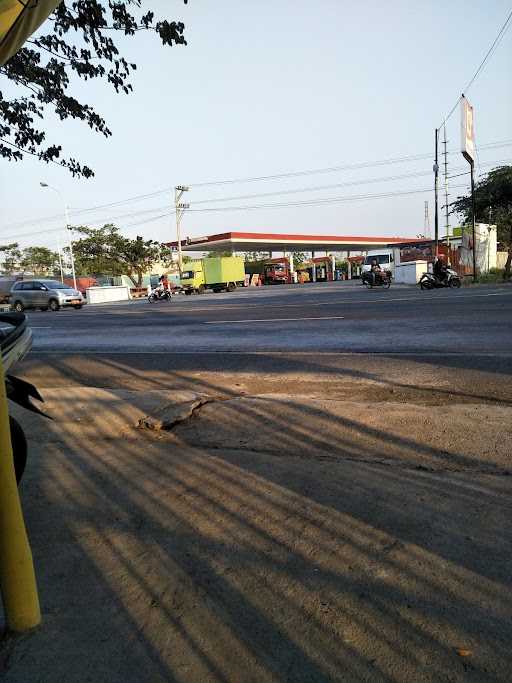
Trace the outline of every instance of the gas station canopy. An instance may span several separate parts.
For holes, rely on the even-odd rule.
[[[228,232],[219,234],[199,237],[187,238],[181,241],[182,251],[263,251],[267,252],[300,251],[365,251],[395,244],[421,242],[421,239],[406,237],[357,236],[333,236],[267,233]],[[178,241],[167,243],[170,248],[178,249]]]

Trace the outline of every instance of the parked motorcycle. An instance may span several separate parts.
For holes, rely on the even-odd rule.
[[[445,279],[441,280],[432,273],[427,272],[423,274],[419,282],[421,290],[431,290],[437,288],[449,287],[454,288],[461,288],[461,280],[457,272],[451,269],[447,269],[447,274]]]
[[[171,301],[172,297],[170,292],[167,290],[160,290],[156,289],[152,290],[150,294],[148,295],[148,299],[149,303],[153,303],[163,301]]]
[[[362,282],[369,289],[376,287],[382,287],[386,289],[389,289],[391,285],[391,271],[381,271],[375,274],[375,280],[372,276],[371,271],[364,271],[361,276]]]
[[[43,400],[36,388],[27,382],[9,374],[10,369],[28,353],[32,344],[32,333],[27,324],[27,320],[25,314],[12,313],[0,314],[0,344],[5,375],[5,386],[8,399],[26,409],[47,417],[38,407],[31,402],[32,398],[42,402]],[[9,416],[14,464],[17,483],[21,481],[25,469],[27,458],[27,440],[22,427],[13,416]]]

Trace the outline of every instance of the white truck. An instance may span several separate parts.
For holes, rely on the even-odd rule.
[[[370,271],[373,259],[376,259],[382,269],[391,272],[393,277],[395,271],[394,264],[395,260],[394,253],[394,249],[390,248],[382,248],[368,251],[362,267],[362,272]]]

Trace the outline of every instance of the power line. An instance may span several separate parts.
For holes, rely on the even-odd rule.
[[[235,180],[223,180],[196,184],[192,187],[196,187],[220,185],[248,182],[259,180],[273,180],[332,172],[369,168],[373,166],[383,166],[388,164],[403,163],[426,159],[430,159],[431,153],[419,155],[412,155],[408,157],[399,157],[355,164],[351,164],[321,169],[314,169],[295,172]],[[148,193],[134,196],[118,201],[86,208],[73,210],[69,213],[74,220],[84,214],[105,208],[109,208],[140,200],[156,197],[169,191],[174,188],[170,187]],[[36,223],[44,223],[62,219],[61,213],[48,216],[29,219],[6,225],[3,229],[15,229]],[[512,146],[512,139],[493,142],[479,146],[480,151],[496,149],[503,147]],[[109,219],[121,218],[133,215],[140,215],[137,213],[127,213]],[[459,153],[459,150],[450,150],[447,154]],[[159,207],[148,211],[157,211],[167,207]],[[377,179],[369,179],[369,183],[377,182]],[[291,191],[282,191],[282,194],[295,192]],[[342,182],[337,186],[343,186]],[[332,188],[336,187],[333,183]],[[272,192],[267,194],[271,196]]]
[[[272,203],[230,207],[214,207],[199,209],[189,209],[188,212],[221,212],[247,210],[282,208],[305,206],[316,206],[326,204],[387,198],[430,192],[433,192],[431,187],[426,189],[418,189],[406,191],[401,191],[385,193],[342,196],[292,202]],[[458,188],[467,187],[467,184],[452,186]]]
[[[369,184],[430,176],[432,172],[428,170],[413,173],[373,178],[326,185],[305,187],[294,189],[274,191],[270,192],[208,199],[206,199],[191,202],[192,207],[193,206],[224,201],[231,201],[243,199],[248,199],[295,194],[333,189],[343,187],[362,185]],[[498,160],[481,165],[485,167],[506,161],[512,161],[511,159]],[[465,166],[455,167],[454,170],[462,170]]]
[[[467,93],[470,88],[480,74],[488,60],[495,51],[505,34],[510,24],[512,17],[512,9],[506,20],[485,56],[470,80],[462,91],[463,94]],[[461,94],[448,114],[444,119],[444,123],[446,123],[452,115],[461,101],[462,96]]]
[[[308,175],[322,174],[347,170],[354,170],[399,163],[405,163],[423,160],[427,159],[431,159],[432,154],[431,152],[422,154],[391,158],[369,162],[363,162],[352,164],[298,171],[270,175],[224,180],[220,180],[197,183],[188,183],[189,187],[194,188],[251,182],[283,179],[303,176]],[[508,146],[512,144],[512,140],[508,139],[509,140],[499,141],[480,146],[480,149],[494,149],[500,146]],[[460,153],[459,149],[448,151],[448,154]]]

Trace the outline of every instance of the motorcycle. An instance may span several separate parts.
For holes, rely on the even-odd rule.
[[[32,412],[49,417],[30,401],[34,399],[43,402],[43,399],[36,388],[31,384],[8,373],[12,367],[23,359],[30,350],[32,345],[32,332],[28,326],[25,314],[13,313],[0,314],[0,344],[5,375],[5,385],[7,398],[11,401]],[[21,425],[13,416],[9,416],[14,465],[17,483],[19,484],[23,475],[27,460],[27,440]]]
[[[170,292],[166,289],[162,290],[155,287],[148,296],[149,303],[153,303],[161,301],[171,301],[172,297]]]
[[[372,289],[374,287],[382,287],[386,289],[389,289],[391,285],[391,271],[381,271],[375,274],[375,280],[372,276],[371,271],[364,271],[361,276],[362,282],[368,289]]]
[[[461,288],[461,281],[457,272],[451,269],[447,269],[446,279],[442,280],[432,273],[427,272],[423,274],[419,282],[421,290],[431,290],[437,288],[449,287],[454,288]]]

